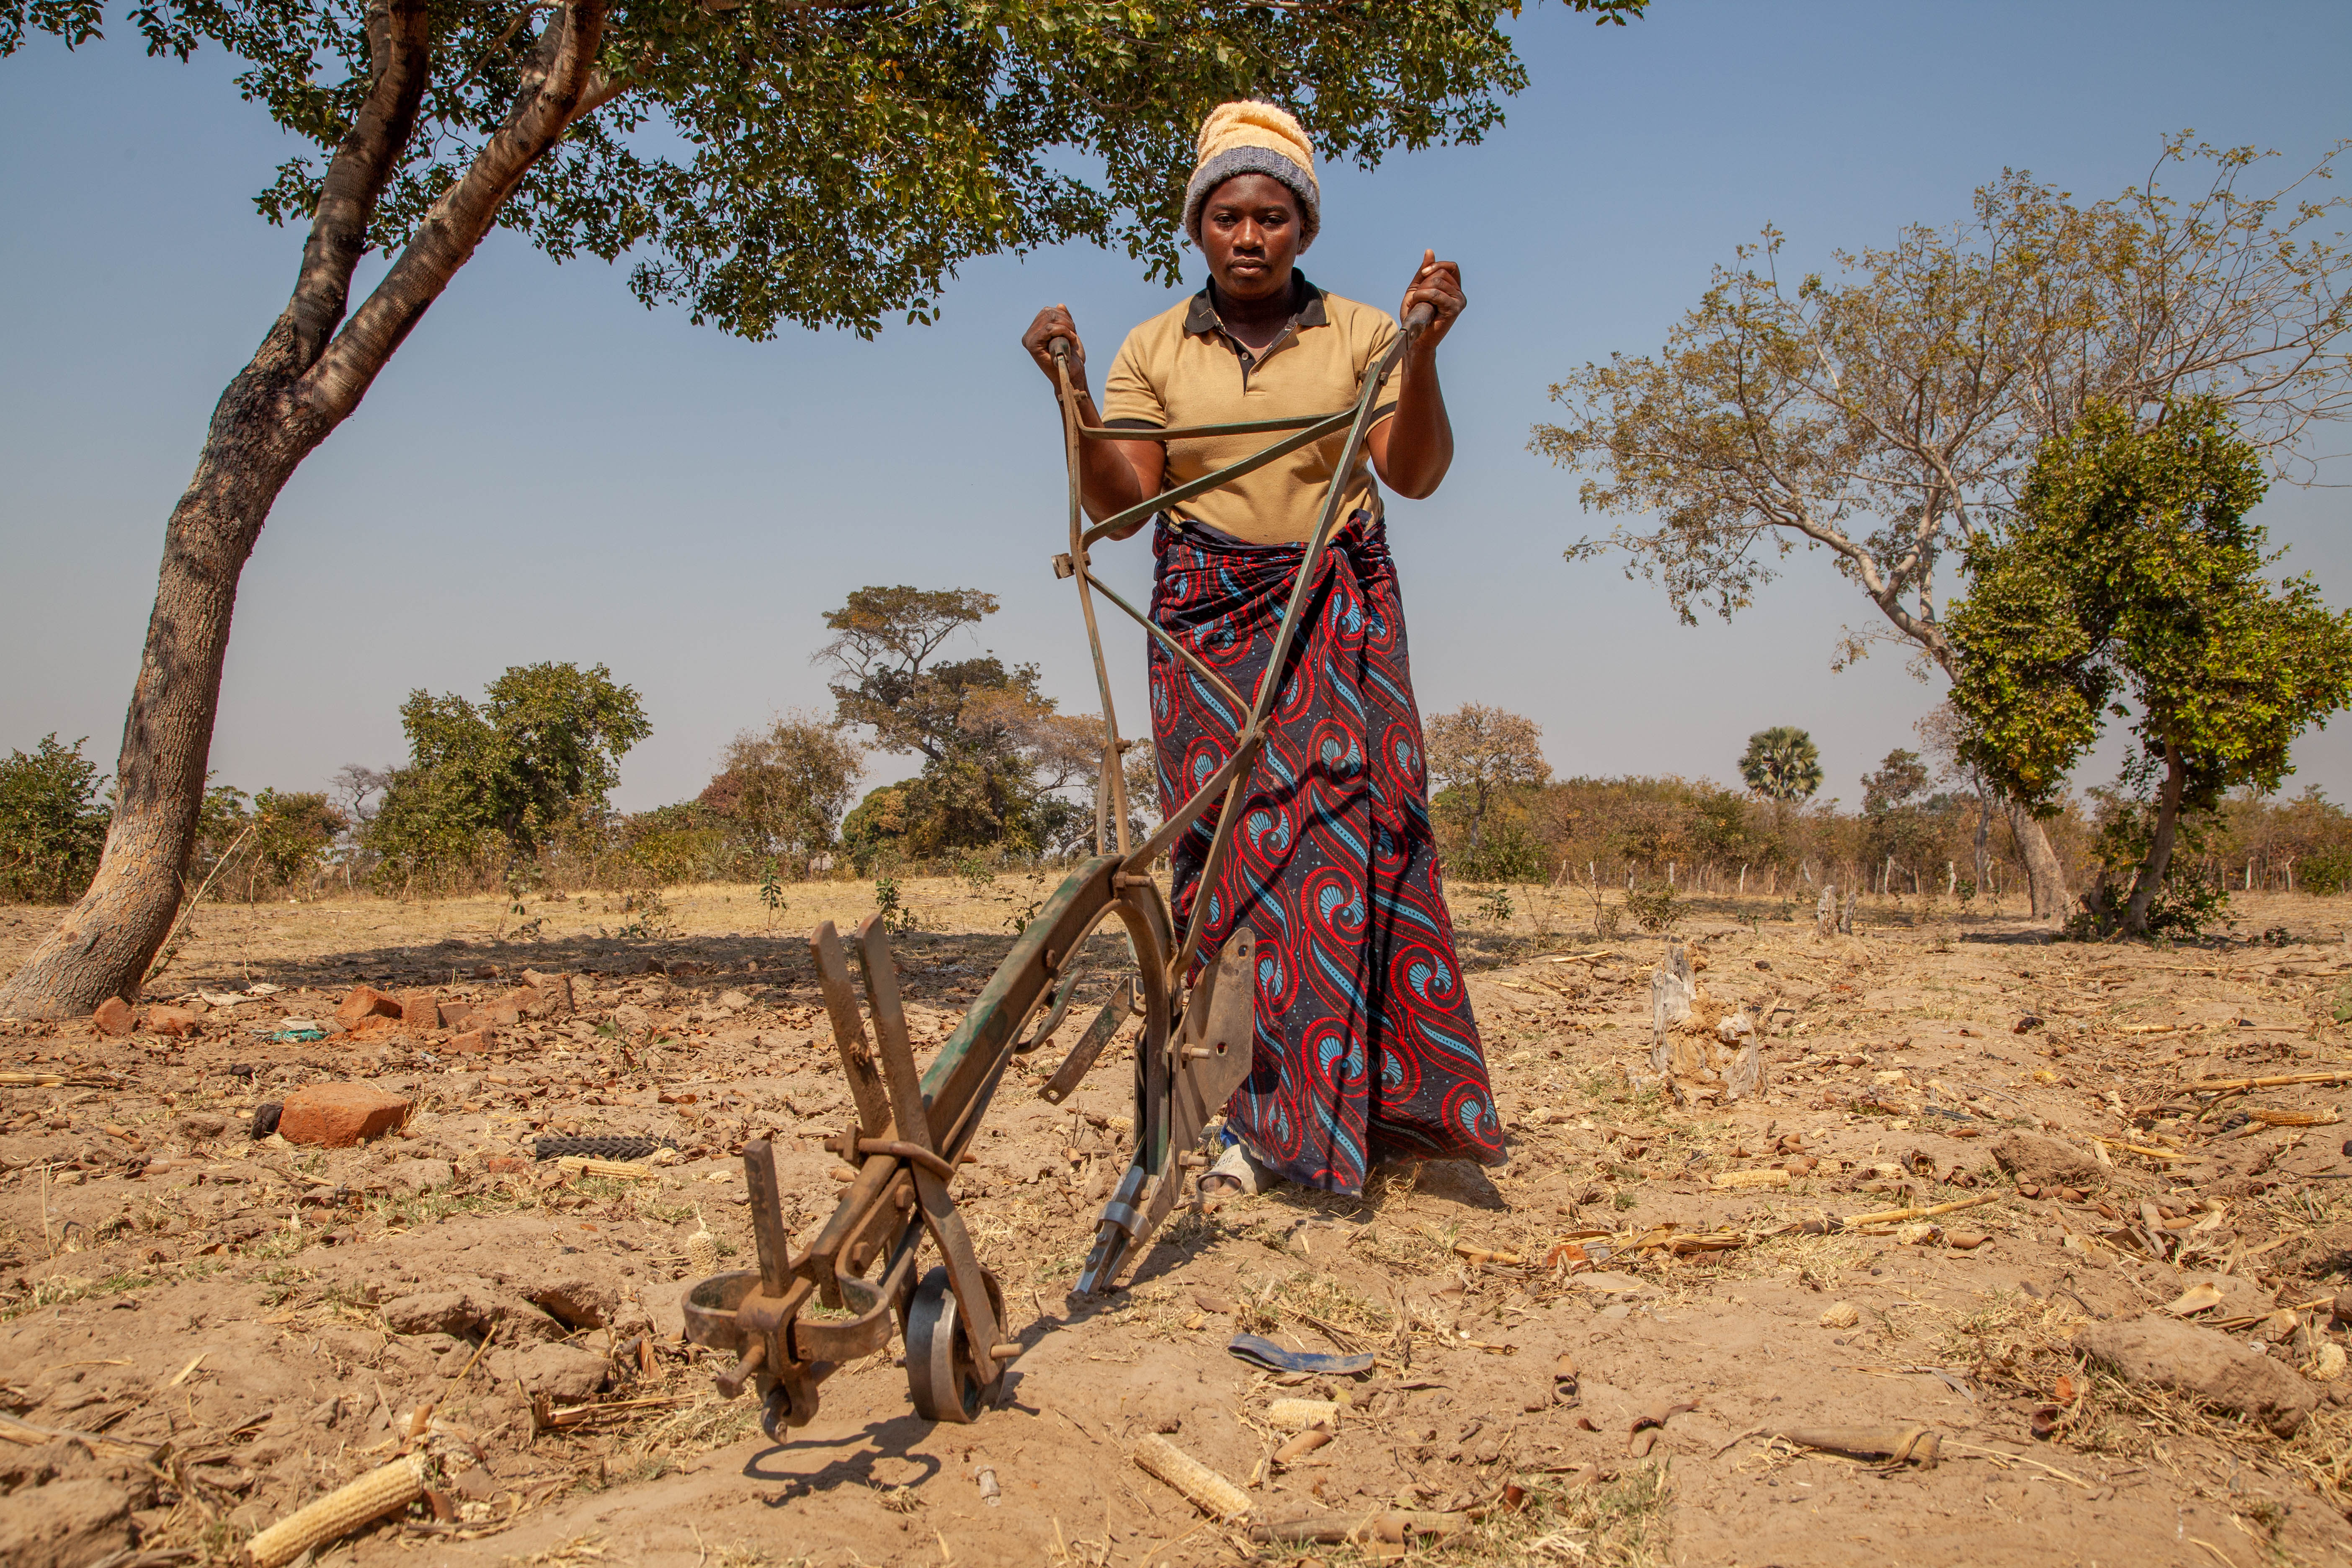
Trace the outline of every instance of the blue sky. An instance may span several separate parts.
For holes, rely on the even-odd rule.
[[[1393,156],[1374,174],[1327,168],[1324,231],[1307,263],[1319,284],[1391,309],[1424,245],[1462,262],[1472,309],[1444,351],[1460,455],[1437,497],[1391,510],[1423,711],[1487,700],[1535,717],[1562,773],[1677,773],[1727,779],[1749,731],[1777,722],[1810,728],[1842,797],[1937,698],[1886,652],[1844,675],[1827,668],[1839,628],[1873,612],[1818,556],[1801,557],[1736,624],[1682,627],[1657,590],[1560,552],[1602,522],[1578,510],[1575,481],[1525,449],[1550,384],[1585,360],[1654,348],[1733,247],[1772,222],[1801,261],[1964,214],[1971,188],[2016,165],[2092,198],[2143,177],[2168,130],[2278,149],[2298,172],[2351,128],[2352,6],[2335,5],[1657,3],[1646,21],[1599,30],[1556,6],[1533,7],[1517,28],[1533,82],[1484,146]],[[1045,668],[1047,688],[1077,710],[1096,707],[1076,605],[1047,563],[1063,545],[1061,454],[1050,395],[1014,342],[1039,304],[1068,301],[1101,364],[1127,327],[1171,300],[1123,258],[1080,247],[967,267],[935,327],[891,326],[877,342],[795,330],[751,345],[635,303],[619,270],[592,260],[560,267],[496,234],[413,335],[359,410],[289,485],[245,574],[213,757],[218,778],[246,787],[318,788],[341,763],[398,758],[397,705],[414,687],[475,692],[510,663],[600,661],[642,692],[655,734],[625,761],[621,804],[646,807],[698,790],[729,735],[782,710],[824,705],[820,613],[867,582],[984,587],[1004,602],[979,642]],[[249,199],[290,149],[258,109],[236,99],[223,58],[150,61],[124,30],[74,55],[42,42],[0,65],[0,749],[57,731],[110,764],[150,605],[164,516],[187,479],[212,405],[285,302],[300,240],[256,218]],[[2352,602],[2352,489],[2278,490],[2263,518],[2337,604]],[[2352,801],[2352,721],[2300,744],[2296,779]],[[1115,631],[1123,719],[1142,719],[1140,635]],[[1142,536],[1108,563],[1113,582],[1141,593],[1150,564]]]

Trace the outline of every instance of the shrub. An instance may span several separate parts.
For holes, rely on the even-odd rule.
[[[1625,899],[1625,909],[1644,931],[1654,934],[1666,931],[1683,912],[1683,906],[1675,900],[1674,888],[1662,885],[1646,891],[1629,891]]]
[[[86,890],[95,872],[110,818],[98,766],[79,755],[83,740],[64,747],[53,732],[42,740],[31,754],[15,751],[0,765],[0,897],[39,902],[68,902]]]

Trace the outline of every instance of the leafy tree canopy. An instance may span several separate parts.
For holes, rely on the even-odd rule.
[[[1527,79],[1502,25],[1517,0],[1287,5],[1244,0],[1157,5],[1119,0],[635,0],[585,7],[573,25],[595,26],[596,66],[577,115],[559,143],[524,174],[498,218],[553,258],[636,256],[629,286],[647,305],[672,300],[732,333],[764,339],[783,321],[875,332],[887,312],[929,320],[944,282],[964,258],[1080,239],[1121,246],[1161,282],[1175,280],[1181,199],[1199,118],[1219,100],[1257,95],[1294,105],[1326,154],[1371,167],[1390,147],[1479,140]],[[242,61],[239,89],[317,152],[289,158],[256,203],[271,222],[306,221],[320,199],[329,157],[353,130],[397,0],[152,0],[129,14],[150,53],[187,57],[209,44]],[[424,7],[432,68],[410,137],[368,224],[376,249],[400,247],[538,84],[546,8],[432,4]],[[41,31],[77,46],[101,35],[103,0],[0,0],[0,55]],[[1571,9],[1621,24],[1647,0],[1566,0]]]
[[[1550,766],[1542,754],[1540,727],[1523,716],[1488,705],[1469,702],[1457,710],[1433,717],[1426,725],[1425,744],[1428,773],[1443,790],[1461,791],[1470,820],[1469,855],[1475,858],[1482,851],[1484,826],[1495,791],[1540,784],[1549,777]]]
[[[778,720],[766,731],[745,731],[728,745],[721,771],[700,795],[700,803],[745,829],[759,854],[816,853],[832,845],[836,823],[854,798],[865,752],[836,725],[805,714]]]
[[[1904,808],[1927,789],[1931,773],[1917,753],[1900,748],[1889,752],[1876,771],[1862,776],[1864,815],[1876,816]]]
[[[531,855],[548,830],[583,806],[600,806],[618,780],[618,759],[651,731],[633,688],[615,684],[603,665],[585,670],[566,662],[511,668],[488,687],[481,706],[454,694],[412,693],[401,710],[411,750],[410,764],[394,771],[383,802],[369,826],[373,843],[388,858],[462,856],[478,834],[495,831],[515,856]]]
[[[1951,633],[1964,654],[1951,702],[1970,726],[1965,756],[2019,802],[2045,814],[2054,808],[2072,768],[2112,718],[2128,720],[2142,757],[2164,776],[2129,923],[2137,930],[2165,868],[2179,814],[2210,811],[2233,784],[2273,791],[2287,772],[2293,738],[2342,707],[2352,691],[2352,614],[2329,611],[2308,575],[2266,583],[2265,531],[2247,516],[2265,490],[2260,458],[2216,400],[2194,399],[2149,428],[2112,405],[2094,405],[2075,430],[2042,451],[2011,527],[1969,550],[1971,593],[1951,610]]]
[[[43,902],[60,902],[78,897],[96,869],[110,816],[103,796],[103,780],[98,765],[79,755],[84,741],[63,746],[54,732],[43,738],[31,753],[14,750],[0,764],[0,897]]]
[[[1587,509],[1653,520],[1571,547],[1570,560],[1622,550],[1628,570],[1657,578],[1686,622],[1704,605],[1727,618],[1748,605],[1793,550],[1824,550],[1883,616],[1881,630],[1849,630],[1839,645],[1841,666],[1886,637],[1949,671],[1955,658],[1940,616],[1957,584],[1948,567],[1968,542],[2005,517],[2042,442],[2063,436],[2093,403],[2111,404],[2144,428],[2192,395],[2221,398],[2279,472],[2310,475],[2312,425],[2352,416],[2352,256],[2329,231],[2347,198],[2315,196],[2338,148],[2299,178],[2265,192],[2244,189],[2265,153],[2199,145],[2182,132],[2141,186],[2091,204],[2013,169],[1979,189],[1967,218],[1906,226],[1888,246],[1834,252],[1832,268],[1783,273],[1779,230],[1742,248],[1655,353],[1585,364],[1550,390],[1566,416],[1534,429],[1535,448],[1589,475],[1580,495]],[[2203,183],[2183,196],[2159,183],[2187,173]]]
[[[1790,726],[1777,726],[1752,733],[1738,765],[1742,780],[1759,794],[1783,805],[1806,800],[1820,789],[1823,777],[1818,749],[1806,731]]]

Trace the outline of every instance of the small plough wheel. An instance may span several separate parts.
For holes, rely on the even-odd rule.
[[[961,1327],[959,1308],[944,1266],[930,1268],[913,1293],[906,1319],[906,1363],[912,1403],[919,1416],[933,1422],[970,1423],[994,1396],[1001,1384],[1002,1368],[992,1364],[984,1376],[974,1363]],[[994,1274],[984,1270],[992,1312],[1003,1322],[1003,1294]]]

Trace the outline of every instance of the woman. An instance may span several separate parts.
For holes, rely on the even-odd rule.
[[[1434,353],[1465,306],[1457,266],[1426,251],[1400,309],[1429,304],[1434,317],[1391,374],[1353,471],[1340,478],[1345,519],[1321,559],[1230,857],[1213,889],[1198,885],[1216,814],[1200,819],[1172,849],[1177,921],[1208,899],[1202,953],[1214,954],[1235,924],[1251,924],[1261,944],[1254,1074],[1227,1108],[1228,1152],[1202,1180],[1202,1191],[1257,1190],[1268,1174],[1353,1194],[1371,1164],[1387,1158],[1457,1156],[1500,1163],[1502,1136],[1443,897],[1428,818],[1421,724],[1411,693],[1401,605],[1385,538],[1381,483],[1416,500],[1435,490],[1454,455]],[[1139,430],[1327,414],[1348,406],[1398,331],[1382,311],[1318,290],[1295,267],[1320,226],[1313,151],[1297,121],[1272,104],[1223,104],[1203,122],[1183,217],[1211,274],[1200,294],[1130,331],[1106,380],[1107,406],[1097,414],[1076,325],[1060,305],[1039,312],[1023,342],[1050,381],[1052,339],[1068,338],[1082,421]],[[1338,435],[1159,515],[1152,618],[1248,696],[1256,687],[1345,440]],[[1150,645],[1154,742],[1166,806],[1181,804],[1224,761],[1242,715],[1155,642]],[[1251,453],[1276,437],[1082,442],[1082,500],[1097,521]]]

